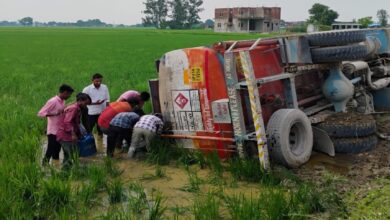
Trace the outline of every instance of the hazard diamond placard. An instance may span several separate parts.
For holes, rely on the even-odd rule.
[[[181,91],[172,91],[172,95],[174,108],[175,111],[191,111],[191,105],[190,92],[187,90],[183,90]]]
[[[187,105],[189,101],[188,98],[187,98],[181,93],[179,93],[176,98],[175,101],[176,105],[180,107],[182,109]]]

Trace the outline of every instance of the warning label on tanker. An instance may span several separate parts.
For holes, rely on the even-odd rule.
[[[188,98],[181,93],[178,93],[180,94],[176,97],[175,101],[176,105],[180,107],[182,109],[186,106],[189,101]]]
[[[191,111],[190,92],[189,90],[186,90],[182,91],[172,91],[172,95],[173,99],[174,109],[176,112],[181,111]]]
[[[175,122],[174,126],[176,130],[189,131],[203,131],[204,129],[202,120],[202,116],[200,103],[199,92],[198,90],[180,90],[178,91],[172,91],[172,96],[174,108]]]
[[[199,94],[198,90],[192,90],[190,91],[190,95],[192,111],[199,111],[199,112],[201,111],[200,102]]]
[[[192,67],[190,73],[191,73],[190,77],[191,75],[191,81],[192,83],[196,83],[203,82],[203,69],[200,67]]]

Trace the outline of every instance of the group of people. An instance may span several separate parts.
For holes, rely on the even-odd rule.
[[[120,96],[117,101],[110,103],[110,98],[109,91],[106,85],[102,84],[103,76],[97,73],[92,76],[92,83],[76,95],[76,102],[67,106],[65,105],[65,101],[70,98],[74,90],[71,86],[63,84],[59,89],[59,93],[54,97],[48,100],[38,113],[38,117],[47,118],[47,134],[48,142],[46,151],[42,161],[43,165],[49,164],[50,159],[59,161],[59,154],[62,147],[64,155],[62,164],[64,169],[71,167],[74,159],[73,155],[77,152],[77,143],[82,137],[81,127],[84,127],[87,132],[91,134],[95,126],[99,137],[107,134],[107,157],[113,157],[116,146],[120,146],[124,139],[130,147],[128,149],[128,157],[133,158],[138,149],[144,148],[146,151],[150,151],[152,139],[157,135],[161,134],[163,127],[162,115],[158,114],[150,115],[145,115],[143,109],[144,103],[150,99],[150,94],[147,92],[139,92],[132,90],[127,91]]]

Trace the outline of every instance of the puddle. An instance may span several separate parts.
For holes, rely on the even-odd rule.
[[[121,177],[126,191],[130,182],[138,182],[144,187],[149,203],[152,198],[152,194],[158,191],[164,196],[164,206],[168,207],[165,216],[170,218],[174,216],[174,212],[169,210],[178,207],[183,208],[188,211],[193,205],[198,193],[188,192],[183,189],[189,185],[189,178],[188,173],[184,167],[177,167],[173,165],[165,166],[160,166],[165,176],[160,178],[154,176],[156,172],[156,166],[147,164],[144,161],[132,160],[127,159],[127,154],[116,151],[114,155],[115,164],[119,169],[123,171]],[[208,192],[217,192],[223,190],[223,195],[236,195],[243,194],[249,197],[258,195],[262,190],[261,184],[255,184],[240,182],[235,182],[229,174],[225,172],[221,181],[225,181],[226,184],[221,185],[209,183],[209,180],[215,176],[212,171],[208,169],[201,169],[195,165],[190,167],[191,172],[196,173],[201,181],[199,192],[204,196]],[[80,158],[80,164],[102,163],[106,154],[106,150],[101,137],[95,136],[97,147],[97,155],[86,158]],[[110,204],[108,197],[106,193],[102,193],[98,195],[99,201],[99,211],[90,214],[96,217],[116,207],[126,207],[127,202],[116,204]],[[227,210],[221,210],[222,215],[227,214]]]
[[[313,153],[310,159],[307,164],[306,164],[301,168],[307,169],[311,169],[315,170],[320,169],[324,169],[340,174],[347,175],[355,161],[355,156],[353,155],[337,155],[334,157],[329,156],[325,154],[316,152],[313,152]]]

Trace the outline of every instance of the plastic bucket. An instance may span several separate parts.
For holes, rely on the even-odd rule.
[[[87,134],[78,142],[79,152],[79,156],[82,157],[87,157],[95,155],[97,152],[95,142],[95,140],[92,134]]]

